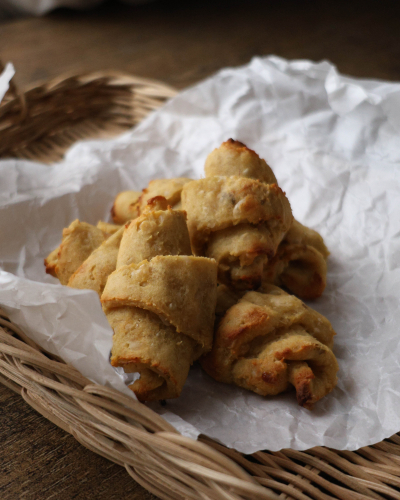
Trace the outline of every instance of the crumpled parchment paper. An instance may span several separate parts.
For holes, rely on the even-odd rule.
[[[29,162],[10,160],[0,162],[0,267],[0,304],[35,341],[73,365],[91,380],[128,392],[123,382],[124,378],[107,364],[112,334],[94,292],[73,290],[62,286],[44,272],[43,259],[60,241],[62,228],[76,218],[93,223],[107,218],[115,195],[123,189],[141,189],[153,178],[184,176],[202,177],[205,156],[229,136],[246,143],[270,163],[282,188],[286,191],[297,219],[321,232],[330,250],[328,284],[324,296],[310,305],[329,318],[337,332],[334,351],[340,364],[338,387],[310,412],[297,406],[293,393],[267,399],[238,388],[214,382],[195,365],[180,398],[151,406],[184,434],[194,437],[201,432],[245,453],[263,449],[278,450],[282,448],[306,449],[318,445],[350,450],[379,441],[400,430],[400,306],[400,84],[342,77],[329,62],[289,61],[276,57],[256,58],[244,67],[224,70],[177,96],[135,129],[112,141],[84,141],[71,149],[63,162],[51,167]]]
[[[11,63],[7,63],[4,69],[0,75],[0,102],[1,102],[5,94],[9,88],[9,83],[13,76],[14,76],[15,72],[13,65]]]

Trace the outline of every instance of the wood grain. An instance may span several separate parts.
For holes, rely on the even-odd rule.
[[[395,79],[400,79],[400,48],[398,30],[400,2],[343,1],[337,0],[333,2],[289,0],[271,1],[233,1],[227,2],[175,2],[161,2],[133,8],[107,6],[94,12],[76,13],[62,11],[41,19],[23,19],[0,26],[1,58],[13,61],[17,69],[17,81],[23,86],[68,72],[76,73],[106,69],[119,69],[143,76],[157,78],[181,88],[208,76],[223,67],[243,64],[256,55],[274,54],[289,58],[330,59],[341,72],[356,76]]]
[[[400,80],[400,41],[398,26],[400,3],[361,1],[315,1],[285,0],[265,1],[198,2],[196,6],[189,2],[161,2],[133,8],[118,6],[111,2],[96,11],[76,13],[63,10],[41,19],[20,19],[0,25],[0,59],[14,62],[17,72],[17,82],[22,88],[67,73],[115,69],[162,80],[179,88],[183,88],[208,76],[223,67],[244,64],[256,55],[274,54],[289,58],[329,59],[344,73],[356,76]],[[124,499],[147,500],[155,498],[134,482],[123,469],[85,449],[72,438],[44,419],[8,389],[0,386],[0,496],[3,500],[26,499]]]
[[[94,498],[100,500],[117,500],[121,498],[136,500],[152,500],[156,498],[133,481],[123,468],[104,459],[81,446],[74,438],[43,418],[24,402],[21,398],[0,384],[0,499],[7,500],[24,499],[28,500],[73,499],[85,500]]]

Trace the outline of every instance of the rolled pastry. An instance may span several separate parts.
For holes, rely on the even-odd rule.
[[[263,277],[263,282],[285,287],[291,292],[303,299],[314,299],[321,296],[326,286],[327,272],[327,265],[326,260],[329,254],[327,249],[321,236],[315,231],[302,225],[298,221],[294,221],[292,226],[282,241],[278,248],[276,255],[268,263],[264,268]]]
[[[118,228],[115,232],[95,250],[89,256],[72,275],[68,282],[68,286],[80,289],[91,289],[95,291],[101,296],[109,275],[117,269],[117,259],[119,259],[118,267],[134,262],[138,263],[157,255],[190,255],[191,251],[185,213],[172,211],[163,197],[157,197],[150,200],[143,216],[135,220],[129,222],[124,226],[118,226],[111,224],[101,223],[100,227],[104,230]],[[121,246],[122,236],[124,241]],[[167,215],[163,210],[167,210]]]
[[[204,255],[215,259],[218,264],[218,281],[238,289],[256,288],[260,286],[265,263],[275,255],[279,244],[291,225],[293,218],[289,202],[284,193],[277,185],[275,177],[267,163],[241,143],[230,140],[209,155],[206,162],[206,178],[190,182],[182,188],[182,207],[187,213],[189,230],[193,252],[197,255]]]
[[[129,191],[119,193],[116,198],[112,210],[113,222],[121,224],[137,217],[142,213],[150,199],[160,196],[165,198],[170,206],[175,209],[180,209],[181,192],[183,185],[192,180],[187,178],[175,178],[171,179],[158,179],[150,181],[149,185],[140,193]]]
[[[147,204],[148,200],[160,196],[165,198],[170,206],[175,209],[179,209],[179,205],[181,200],[181,193],[184,185],[192,180],[188,178],[174,178],[172,179],[158,179],[150,181],[147,188],[143,189],[142,194],[138,201],[137,206],[138,216],[142,213]]]
[[[72,275],[91,253],[105,241],[106,235],[99,229],[93,225],[76,220],[71,223],[69,227],[64,229],[62,235],[62,241],[60,247],[51,252],[44,262],[46,268],[46,272],[58,278],[63,285],[67,285],[69,280]]]
[[[223,176],[230,176],[235,175],[241,177],[256,179],[267,184],[276,184],[277,180],[272,170],[268,164],[258,156],[256,152],[249,149],[244,143],[230,139],[211,152],[208,156],[205,163],[205,173],[206,177]]]
[[[88,257],[73,274],[68,281],[68,286],[79,289],[90,289],[95,291],[101,296],[107,281],[109,275],[116,269],[118,253],[122,237],[125,228],[122,226],[96,249]]]
[[[97,229],[98,228],[104,232],[106,234],[111,235],[117,232],[122,226],[120,225],[109,223],[103,221],[99,221],[97,225]]]
[[[126,226],[118,255],[118,260],[117,267],[134,263],[139,263],[144,260],[149,260],[158,255],[192,255],[190,241],[186,220],[186,214],[182,211],[172,210],[165,198],[159,196],[149,200],[147,206],[141,216],[133,220]]]
[[[246,293],[235,304],[231,292],[223,288],[219,292],[219,311],[222,315],[224,308],[228,308],[219,324],[215,336],[212,351],[201,359],[201,363],[206,372],[218,381],[237,385],[263,396],[274,396],[294,386],[299,404],[311,410],[313,404],[330,392],[336,386],[338,366],[337,361],[332,351],[334,331],[330,323],[325,317],[308,307],[297,298],[272,285],[266,285],[263,289],[263,293],[251,291]]]
[[[133,191],[124,191],[117,194],[111,212],[112,218],[115,224],[123,224],[137,216],[136,209],[136,204],[138,200],[141,195],[141,192]]]
[[[140,372],[140,378],[130,387],[141,401],[174,398],[179,396],[189,371],[190,365],[202,354],[211,349],[215,314],[217,279],[217,267],[215,261],[204,257],[195,257],[191,255],[189,236],[185,220],[185,213],[166,208],[166,200],[153,201],[139,218],[131,222],[124,232],[118,257],[117,268],[109,277],[101,298],[103,308],[114,331],[111,365],[123,367],[126,372]]]
[[[58,247],[52,251],[44,260],[45,269],[46,273],[51,275],[56,278],[57,278],[56,271],[56,267],[58,260],[58,253],[60,249],[60,247]]]

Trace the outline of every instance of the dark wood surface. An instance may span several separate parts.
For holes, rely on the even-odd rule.
[[[97,455],[81,446],[74,438],[43,418],[26,404],[21,398],[0,384],[0,499],[5,500],[23,499],[30,500],[55,500],[74,499],[78,500],[101,499],[117,500],[122,498],[136,500],[152,500],[156,498],[134,482],[123,468]]]
[[[179,88],[192,84],[223,67],[244,64],[253,56],[272,54],[290,58],[328,59],[338,66],[339,71],[356,76],[400,80],[400,38],[398,24],[400,17],[400,2],[338,1],[263,1],[197,2],[188,2],[164,2],[129,8],[110,3],[94,11],[81,13],[59,11],[44,18],[32,18],[10,21],[0,25],[0,59],[14,62],[17,71],[16,82],[23,88],[67,72],[74,73],[110,69],[116,69],[165,81]],[[134,482],[122,468],[86,450],[71,437],[44,419],[8,389],[0,385],[0,498],[4,500],[19,499],[127,499],[147,500],[155,498]]]
[[[66,71],[74,73],[107,69],[119,69],[138,75],[160,79],[180,88],[187,86],[211,74],[224,66],[245,64],[255,55],[275,54],[289,58],[330,59],[341,72],[357,76],[400,80],[400,49],[398,23],[400,12],[399,2],[341,1],[264,0],[260,2],[248,0],[224,2],[202,0],[197,3],[188,1],[180,3],[172,2],[156,3],[129,9],[112,2],[115,9],[110,5],[93,12],[75,13],[64,11],[39,19],[24,19],[0,25],[0,57],[13,61],[17,70],[17,80],[21,86],[58,76]]]

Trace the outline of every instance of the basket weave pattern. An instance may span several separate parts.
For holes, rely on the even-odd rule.
[[[72,435],[85,447],[124,467],[135,480],[158,497],[166,500],[197,499],[209,500],[269,499],[324,500],[333,499],[358,500],[391,498],[400,500],[400,436],[396,435],[378,444],[352,452],[317,447],[305,452],[286,450],[278,452],[258,452],[248,457],[204,437],[196,441],[182,436],[168,423],[146,406],[112,389],[93,384],[72,367],[56,357],[45,352],[30,339],[0,311],[0,382],[23,397],[26,402],[46,418]],[[51,162],[60,159],[66,148],[76,140],[119,132],[130,127],[175,94],[174,90],[162,84],[128,76],[107,74],[74,77],[43,85],[21,95],[12,87],[7,100],[0,107],[0,131],[3,139],[0,146],[0,157],[21,157]],[[67,110],[80,107],[60,117],[60,109]]]
[[[150,112],[157,108],[167,99],[175,95],[177,90],[157,82],[114,72],[82,75],[55,80],[33,88],[23,93],[18,92],[17,87],[13,83],[0,106],[0,158],[17,157],[49,163],[60,160],[68,147],[78,140],[83,139],[107,137],[123,132],[138,123]],[[3,67],[0,62],[0,73]]]

